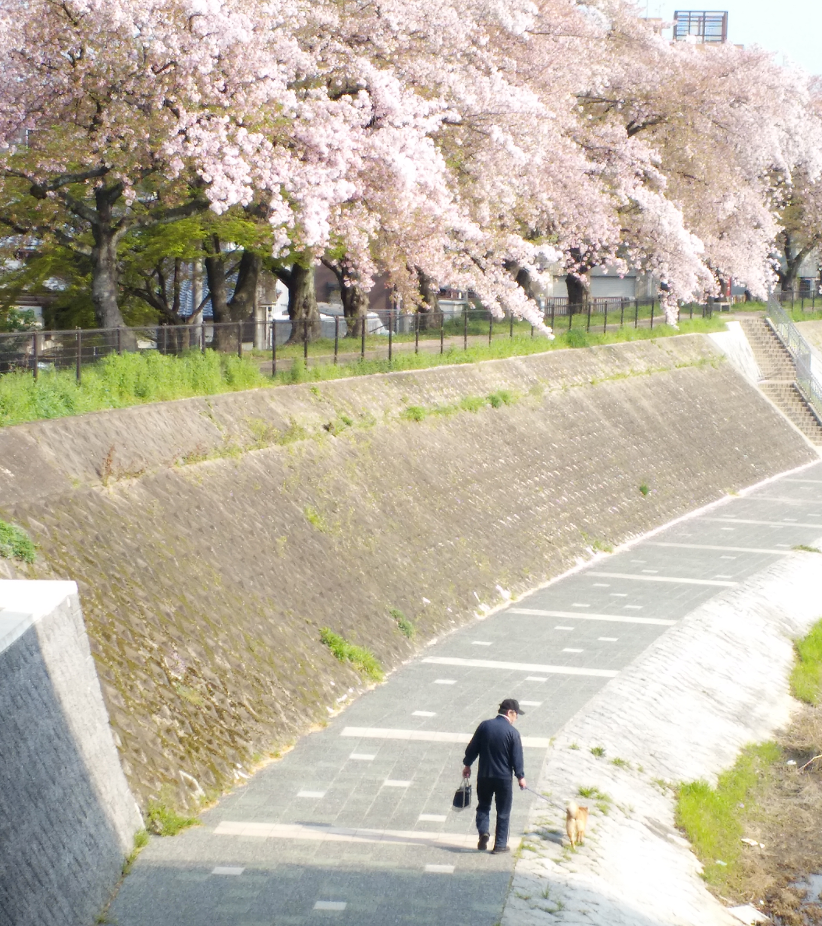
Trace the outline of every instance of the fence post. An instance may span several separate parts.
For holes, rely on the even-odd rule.
[[[491,346],[493,335],[493,315],[489,310],[489,347]]]
[[[32,369],[33,375],[33,380],[38,381],[39,363],[39,338],[36,332],[32,335],[33,340],[32,349],[32,361],[33,365]]]
[[[620,301],[620,328],[624,327],[624,318],[625,304],[626,300],[623,296]]]
[[[592,304],[591,300],[589,298],[587,305],[587,317],[586,332],[590,332]]]
[[[277,338],[276,319],[272,318],[272,376],[275,376],[277,372]]]
[[[237,354],[238,358],[242,358],[242,321],[237,322],[237,338],[238,336]]]
[[[551,326],[552,332],[554,328],[555,314],[555,302],[552,298],[551,305]]]
[[[365,361],[366,339],[367,316],[361,316],[360,320],[361,328],[361,361]]]
[[[440,313],[441,317],[440,332],[440,354],[442,355],[444,352],[444,332],[445,316],[444,312]]]
[[[117,351],[118,355],[122,355],[122,329],[119,325],[117,328]]]
[[[514,319],[513,312],[510,313],[509,334],[509,338],[513,339],[513,335]]]
[[[393,313],[391,309],[388,312],[388,358],[390,364],[393,358]]]
[[[655,301],[652,296],[651,303],[650,329],[653,330],[654,322],[654,317]]]
[[[206,329],[204,316],[201,323],[201,352],[204,354],[206,350]]]
[[[467,350],[468,326],[468,310],[464,308],[464,350]]]
[[[304,361],[307,368],[308,350],[308,341],[309,321],[307,317],[303,319],[303,343]]]
[[[605,334],[607,331],[608,306],[607,299],[604,304],[604,318],[603,333]]]
[[[638,326],[639,308],[639,302],[638,297],[635,301],[635,330]]]
[[[81,330],[78,326],[76,329],[76,380],[77,384],[81,384],[81,365],[82,337]]]
[[[339,315],[335,315],[335,325],[334,348],[334,358],[333,362],[336,366],[338,362],[339,333]]]
[[[419,311],[414,313],[415,325],[415,354],[419,354]]]

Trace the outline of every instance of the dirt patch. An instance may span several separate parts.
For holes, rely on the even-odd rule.
[[[756,807],[745,819],[745,838],[758,842],[765,848],[747,845],[733,883],[731,898],[715,891],[721,900],[752,904],[774,920],[778,926],[817,926],[822,923],[822,903],[818,898],[819,885],[814,889],[798,886],[822,870],[822,759],[818,759],[801,772],[802,766],[822,751],[822,706],[803,705],[788,729],[774,739],[782,750],[782,757],[763,774]]]

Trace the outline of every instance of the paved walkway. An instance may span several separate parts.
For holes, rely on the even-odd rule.
[[[501,918],[514,858],[476,853],[472,814],[450,812],[450,797],[459,780],[462,746],[479,720],[491,715],[502,697],[517,697],[528,713],[519,723],[525,744],[526,773],[536,782],[551,737],[604,686],[681,619],[713,598],[773,565],[797,544],[813,544],[822,536],[822,463],[763,485],[757,491],[677,523],[634,546],[607,557],[428,647],[421,656],[332,720],[325,730],[303,738],[294,750],[202,817],[204,825],[173,839],[154,839],[142,854],[109,912],[118,926],[274,926],[334,922],[371,926],[450,923],[456,926],[494,926]],[[533,797],[516,794],[511,833],[523,833]]]

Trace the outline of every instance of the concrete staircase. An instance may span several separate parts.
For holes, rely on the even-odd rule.
[[[793,359],[765,319],[758,317],[744,320],[741,323],[763,377],[758,387],[794,425],[815,445],[822,446],[822,425],[801,394],[796,384],[796,371]]]

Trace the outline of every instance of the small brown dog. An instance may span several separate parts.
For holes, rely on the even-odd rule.
[[[573,801],[569,801],[566,808],[566,831],[572,848],[575,848],[577,843],[583,843],[584,839],[588,816],[588,807],[583,806],[579,806]]]

